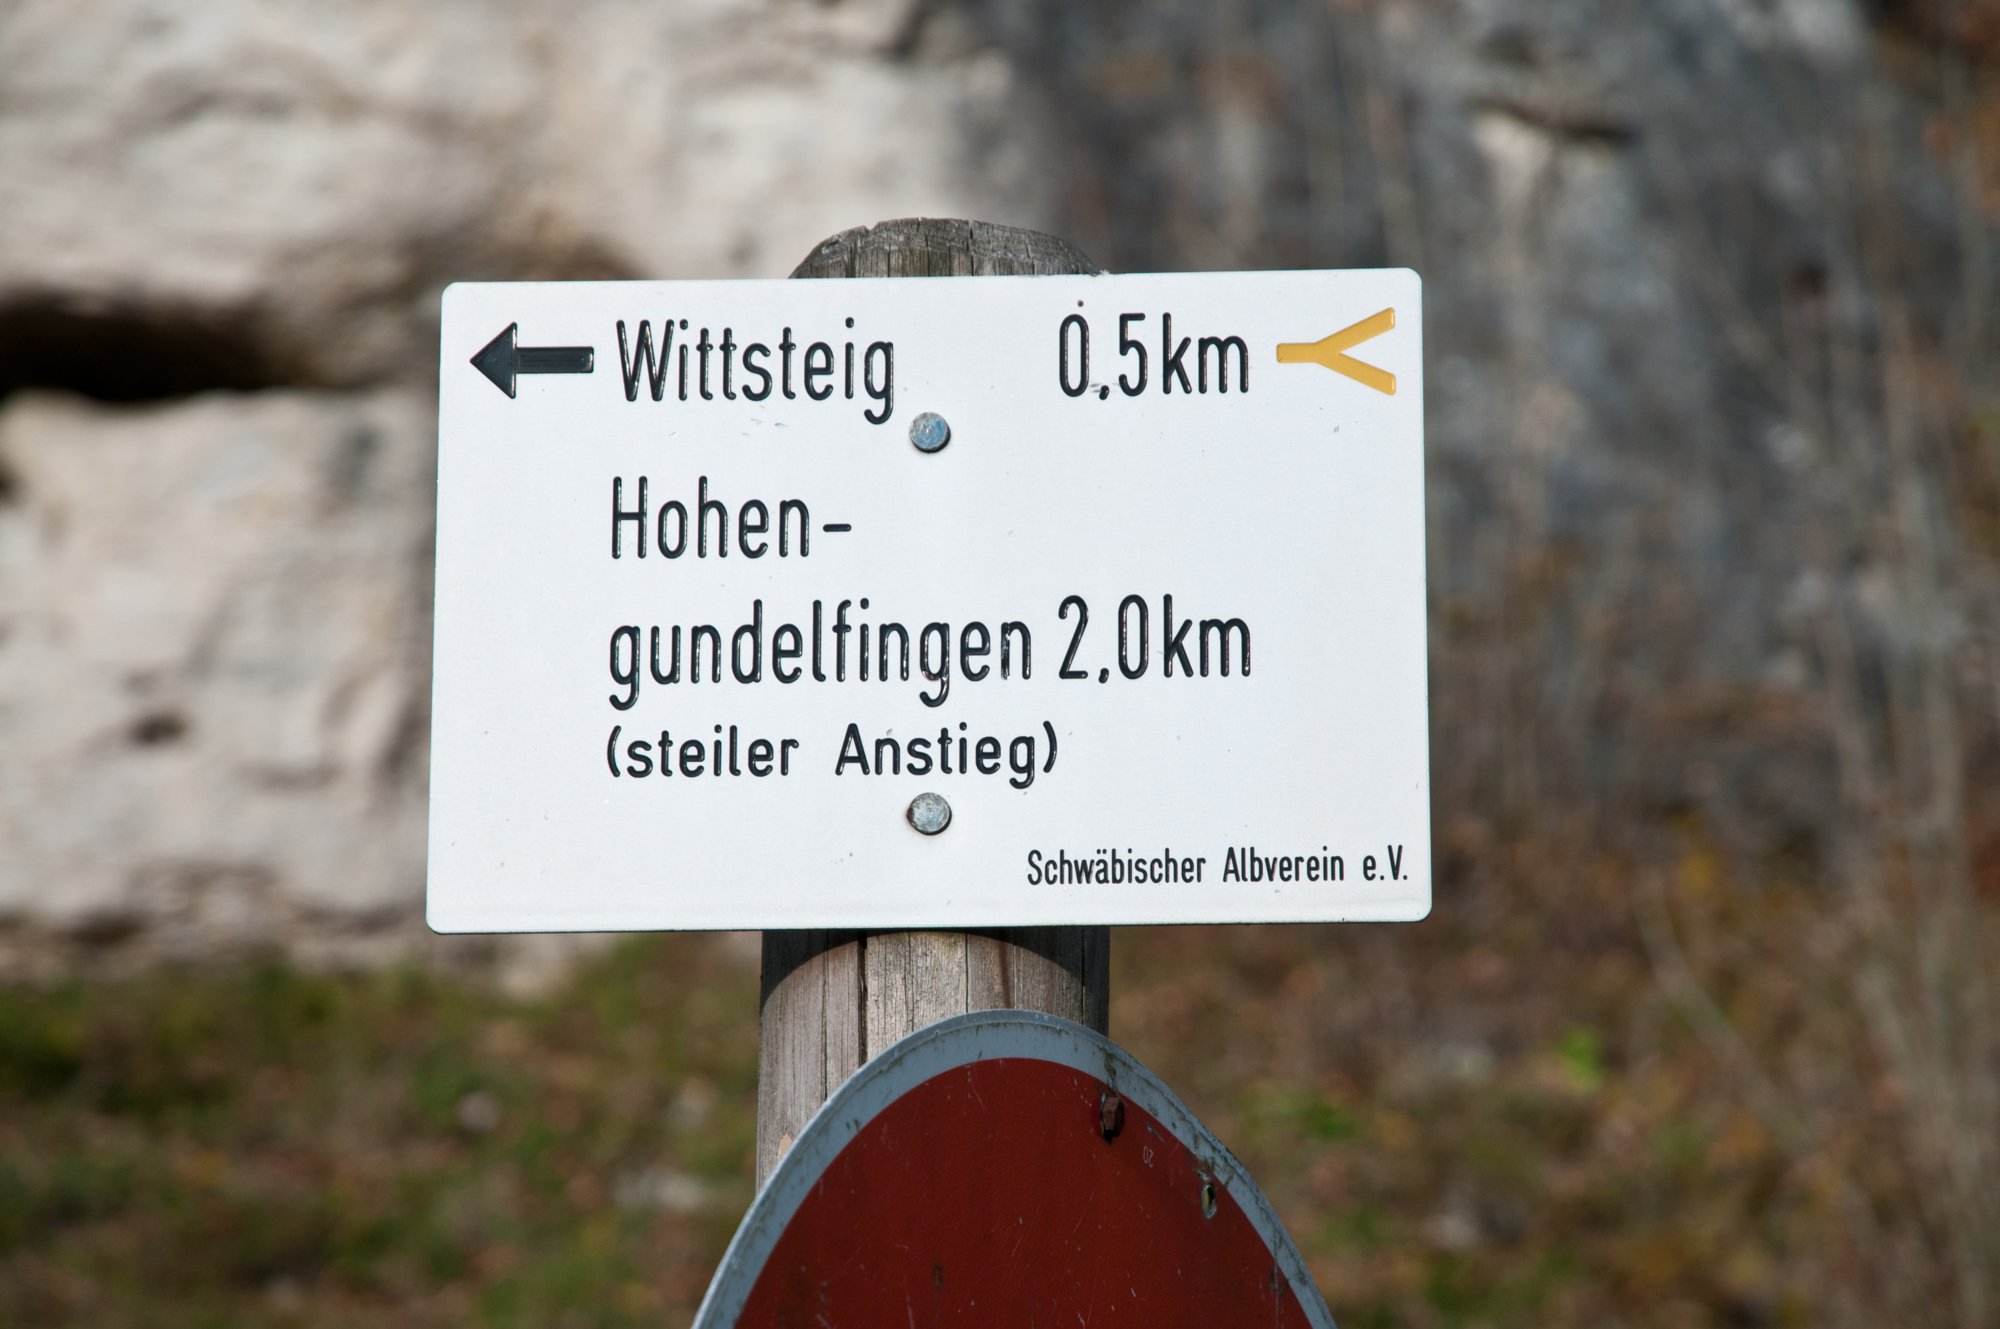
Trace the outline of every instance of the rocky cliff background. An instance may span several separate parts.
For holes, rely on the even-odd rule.
[[[1437,772],[1441,836],[1469,851],[1526,824],[1628,838],[1696,817],[1737,849],[1827,865],[1853,850],[1847,806],[1884,777],[1896,671],[1943,669],[1981,695],[1986,658],[1937,655],[1990,637],[1990,553],[1956,508],[1993,490],[1994,170],[1991,6],[1800,0],[1576,3],[953,5],[914,0],[301,7],[227,0],[199,8],[91,0],[9,6],[0,36],[0,909],[15,967],[49,959],[48,940],[181,952],[273,937],[308,950],[406,928],[422,892],[435,319],[450,279],[780,276],[831,230],[897,215],[970,215],[1060,231],[1114,270],[1410,264],[1428,283]]]
[[[1525,1306],[1581,1323],[1995,1323],[2000,1317],[2000,978],[2000,34],[1993,0],[1206,0],[1084,5],[1045,0],[580,0],[576,3],[17,0],[0,7],[0,990],[279,956],[304,969],[493,958],[489,943],[431,938],[422,925],[438,293],[456,279],[781,276],[832,231],[906,214],[972,217],[1056,231],[1113,271],[1408,264],[1425,277],[1437,920],[1405,932],[1149,934],[1124,940],[1116,1032],[1172,1072],[1182,1047],[1218,1050],[1180,1073],[1252,1142],[1315,1140],[1320,1162],[1270,1184],[1288,1217],[1337,1211],[1371,1165],[1327,1162],[1349,1119],[1258,1090],[1263,1075],[1369,1099],[1372,1154],[1420,1158],[1380,1188],[1433,1214],[1406,1242],[1434,1264],[1383,1263],[1355,1227],[1305,1243],[1318,1271],[1435,1324],[1506,1322]],[[1592,1103],[1587,1156],[1623,1178],[1645,1151],[1682,1267],[1649,1245],[1590,1250],[1590,1296],[1520,1291],[1524,1212],[1495,1200],[1520,1178],[1465,1179],[1413,1142],[1420,1117],[1483,1130],[1490,1101]],[[1598,1175],[1532,1130],[1500,1150],[1553,1150],[1536,1183],[1569,1195],[1578,1231],[1634,1232],[1576,1177]],[[1253,1063],[1237,1030],[1202,1041],[1205,1000],[1272,1012]],[[1457,1313],[1451,1281],[1495,1250],[1495,1299]],[[743,971],[740,941],[676,951],[692,972]],[[515,971],[558,973],[531,941],[498,950]],[[33,1305],[101,1307],[52,1274]],[[1675,1129],[1715,1142],[1684,1177]]]
[[[906,4],[341,5],[74,3],[8,5],[0,20],[0,755],[0,963],[18,972],[89,957],[204,953],[273,941],[309,953],[369,953],[419,938],[424,856],[437,314],[441,287],[455,279],[782,276],[828,231],[902,212],[1052,221],[1034,161],[1047,140],[1016,125],[1028,96],[1006,53],[986,41],[919,53],[929,16]]]

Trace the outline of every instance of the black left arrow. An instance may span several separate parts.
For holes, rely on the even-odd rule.
[[[594,368],[594,347],[521,347],[517,345],[518,324],[511,324],[472,357],[470,362],[511,399],[516,396],[516,376],[524,374],[590,374]]]

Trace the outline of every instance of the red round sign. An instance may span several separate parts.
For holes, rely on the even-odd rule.
[[[1194,1326],[1333,1326],[1300,1256],[1248,1175],[1158,1080],[1115,1045],[1076,1024],[1023,1011],[993,1011],[959,1017],[918,1032],[868,1063],[809,1123],[747,1215],[697,1316],[696,1329],[748,1326],[896,1327],[942,1324]]]

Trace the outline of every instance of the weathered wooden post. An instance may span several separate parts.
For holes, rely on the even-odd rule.
[[[1109,929],[1104,927],[1030,927],[977,931],[779,931],[763,933],[756,1173],[760,1188],[812,1112],[872,1055],[919,1028],[967,1011],[1010,1007],[1054,1014],[1106,1033],[1109,1009]],[[847,230],[819,244],[791,275],[798,278],[1088,274],[1097,270],[1076,247],[1057,237],[1024,229],[951,219],[907,219]]]

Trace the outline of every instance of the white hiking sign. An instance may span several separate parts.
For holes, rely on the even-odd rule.
[[[456,285],[443,312],[429,919],[442,932],[1414,920],[1431,907],[1420,285],[1413,272],[1386,271],[892,280]]]

